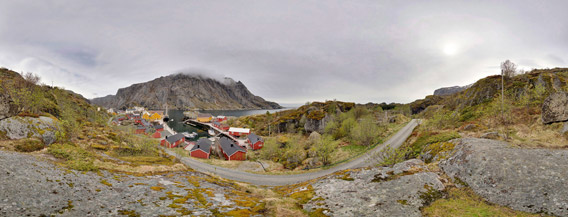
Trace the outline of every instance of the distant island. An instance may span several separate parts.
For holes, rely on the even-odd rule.
[[[252,94],[242,82],[227,78],[220,80],[200,75],[178,73],[163,77],[158,78],[144,83],[134,84],[128,87],[119,89],[116,95],[110,95],[89,100],[94,104],[108,108],[114,108],[118,109],[136,106],[141,106],[153,109],[164,109],[167,103],[169,109],[179,109],[230,110],[265,109],[278,109],[283,108],[279,104],[265,100],[261,97]]]

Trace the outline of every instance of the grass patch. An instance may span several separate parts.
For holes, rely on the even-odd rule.
[[[26,139],[24,140],[20,140],[15,146],[15,150],[21,152],[33,152],[41,150],[45,147],[43,143],[41,141],[32,139]]]
[[[429,206],[422,208],[422,214],[425,216],[460,216],[458,217],[467,216],[541,216],[539,215],[513,210],[509,208],[490,204],[486,202],[479,196],[469,188],[451,188],[448,190],[449,196],[445,199],[439,199],[433,202]]]

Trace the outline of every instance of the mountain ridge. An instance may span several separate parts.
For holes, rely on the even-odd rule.
[[[187,109],[194,108],[210,110],[233,110],[256,109],[275,109],[282,108],[278,103],[266,101],[262,98],[251,93],[245,85],[240,81],[235,81],[230,78],[225,78],[222,81],[201,75],[179,73],[160,77],[147,82],[133,84],[127,87],[118,89],[116,94],[98,98],[91,99],[92,103],[109,108],[124,108],[134,106],[143,106],[152,109],[164,109],[167,102],[168,107],[174,109]]]

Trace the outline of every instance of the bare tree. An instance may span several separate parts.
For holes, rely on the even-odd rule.
[[[506,62],[501,63],[501,69],[502,73],[505,77],[509,77],[509,78],[514,76],[516,72],[516,68],[517,68],[516,64],[515,64],[509,60],[504,61]]]

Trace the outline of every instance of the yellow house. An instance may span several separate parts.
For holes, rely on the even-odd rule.
[[[212,119],[213,118],[211,114],[203,113],[199,113],[197,119],[197,121],[202,122],[210,122]]]
[[[157,121],[162,119],[162,117],[159,113],[155,112],[149,117],[150,121]]]
[[[142,118],[146,120],[150,120],[151,119],[150,116],[151,116],[148,112],[144,112],[142,116]]]

